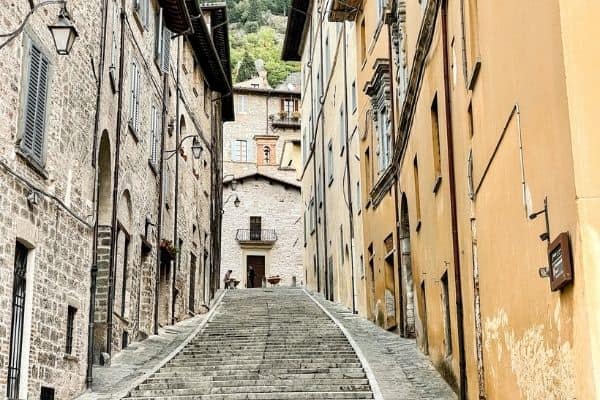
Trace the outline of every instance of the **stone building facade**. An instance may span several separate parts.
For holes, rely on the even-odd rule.
[[[220,165],[222,122],[233,118],[233,98],[224,96],[230,87],[226,15],[224,6],[178,8],[182,5],[167,1],[106,1],[69,4],[68,9],[79,35],[69,55],[57,55],[47,26],[54,23],[60,7],[55,4],[36,9],[22,32],[0,50],[0,93],[0,190],[0,276],[0,395],[11,399],[42,398],[70,399],[82,392],[93,378],[91,364],[110,363],[110,356],[134,342],[156,333],[157,329],[202,311],[214,290],[216,265],[220,215],[215,211],[221,198]],[[26,1],[18,1],[0,10],[1,19],[20,23],[31,8]],[[185,16],[201,14],[205,17],[191,20]],[[220,25],[210,32],[207,27],[211,22]]]
[[[300,118],[299,109],[300,95],[298,85],[299,74],[293,74],[277,88],[271,88],[267,82],[265,72],[261,72],[259,77],[235,85],[234,92],[236,107],[235,121],[224,124],[223,156],[224,170],[222,261],[221,278],[230,268],[233,272],[232,277],[240,281],[240,287],[259,287],[263,285],[263,278],[279,275],[281,279],[280,286],[301,285],[305,280],[302,265],[302,211],[299,184],[297,180],[297,172],[301,162],[300,151]],[[251,264],[256,270],[255,282],[248,282],[248,268]]]
[[[308,286],[312,289],[322,291],[328,299],[339,302],[363,316],[367,316],[367,286],[363,246],[363,218],[364,210],[360,174],[360,139],[362,135],[359,125],[359,91],[355,66],[352,60],[356,59],[356,43],[354,26],[350,23],[330,23],[320,6],[297,2],[298,11],[291,10],[283,54],[285,59],[302,61],[302,145],[303,165],[301,173],[305,231],[304,258]],[[304,13],[308,13],[311,18],[306,18]]]

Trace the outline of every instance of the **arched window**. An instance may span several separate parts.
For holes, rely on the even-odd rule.
[[[270,165],[271,151],[270,147],[265,145],[266,146],[263,146],[264,158],[264,162],[266,165]]]

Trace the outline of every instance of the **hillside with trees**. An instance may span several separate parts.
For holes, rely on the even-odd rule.
[[[289,74],[300,70],[300,64],[281,61],[281,51],[286,28],[289,0],[226,0],[230,25],[230,43],[234,82],[240,82],[258,76],[255,65],[258,60],[268,73],[268,79],[271,86],[276,86],[284,80]]]

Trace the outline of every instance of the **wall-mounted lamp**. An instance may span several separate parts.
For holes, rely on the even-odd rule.
[[[203,148],[200,142],[197,138],[198,137],[194,137],[193,141],[192,148],[193,157],[198,160],[199,159],[201,158],[201,153],[202,155]]]
[[[27,202],[30,207],[37,206],[39,203],[39,199],[40,193],[33,189],[30,189],[27,194]]]
[[[228,174],[223,177],[223,181],[228,178],[231,177],[232,179],[230,182],[232,191],[236,191],[237,186],[238,182],[233,174]]]
[[[79,35],[71,20],[70,15],[66,9],[66,5],[63,6],[59,14],[57,22],[53,25],[48,26],[53,38],[57,53],[60,55],[67,55],[69,54],[76,39]]]

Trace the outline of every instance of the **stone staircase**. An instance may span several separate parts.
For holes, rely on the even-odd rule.
[[[341,331],[303,291],[296,289],[251,289],[228,291],[212,319],[201,333],[190,342],[187,346],[156,373],[132,391],[126,398],[142,400],[149,399],[175,400],[194,399],[227,400],[372,399],[373,395],[366,375],[356,354]]]

